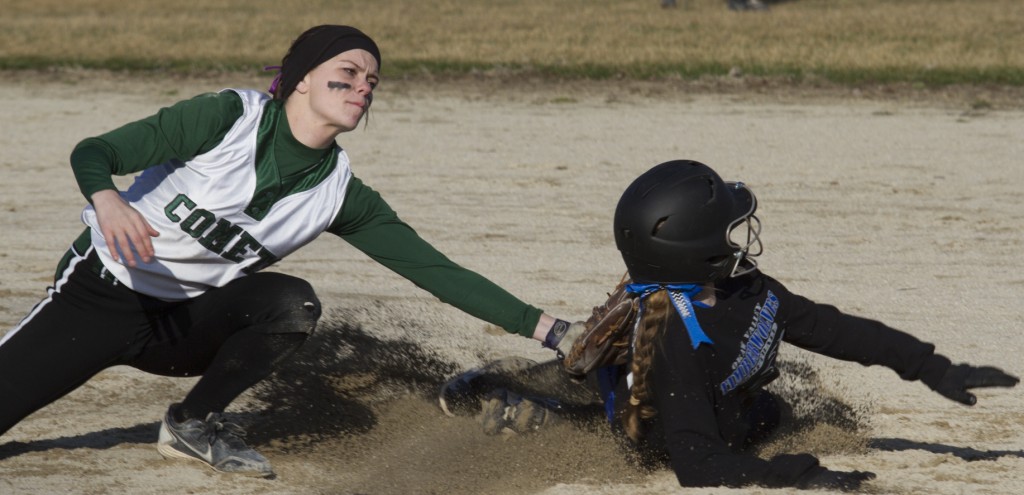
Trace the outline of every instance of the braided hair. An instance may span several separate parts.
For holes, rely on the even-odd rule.
[[[657,410],[649,403],[651,397],[648,373],[652,364],[656,345],[667,324],[669,313],[672,308],[667,290],[661,289],[649,295],[644,301],[644,311],[636,332],[632,360],[630,365],[633,378],[629,401],[622,418],[623,427],[631,440],[638,441],[641,435],[641,421],[656,416]]]

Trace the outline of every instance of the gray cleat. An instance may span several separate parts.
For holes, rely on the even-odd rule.
[[[555,411],[560,409],[558,403],[552,400],[525,397],[504,389],[498,389],[491,392],[481,400],[481,412],[479,420],[483,427],[484,433],[489,435],[518,433],[522,434],[536,432],[542,427],[558,422],[558,418]]]
[[[162,422],[158,443],[158,450],[165,458],[179,458],[200,461],[221,472],[263,477],[274,477],[270,463],[265,457],[246,445],[242,439],[246,432],[238,425],[224,421],[223,416],[217,413],[210,413],[205,420],[191,419],[179,423],[174,420],[169,409]]]

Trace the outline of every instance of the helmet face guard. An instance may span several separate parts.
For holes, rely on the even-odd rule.
[[[763,252],[763,245],[760,239],[761,223],[758,217],[754,215],[757,205],[756,195],[742,182],[726,182],[731,189],[744,189],[750,196],[750,208],[746,213],[729,224],[726,229],[726,243],[738,249],[731,256],[730,263],[733,267],[727,271],[726,279],[751,273],[758,268],[755,258]]]
[[[623,193],[615,212],[615,240],[633,280],[642,283],[705,283],[750,273],[757,268],[752,258],[761,253],[760,222],[754,214],[758,204],[752,191],[741,182],[725,182],[712,169],[701,163],[685,159],[660,164],[637,178]]]

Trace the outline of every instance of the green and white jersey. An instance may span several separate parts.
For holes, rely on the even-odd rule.
[[[215,148],[186,161],[174,159],[143,171],[122,197],[143,215],[160,234],[152,239],[155,255],[153,261],[131,268],[113,259],[100,230],[93,207],[89,206],[83,211],[83,221],[92,228],[92,243],[108,271],[129,288],[160,299],[177,300],[194,297],[213,287],[220,287],[237,278],[265,267],[308,243],[325,230],[341,209],[348,183],[352,176],[346,154],[337,147],[309,172],[309,187],[282,196],[275,190],[277,170],[272,159],[257,161],[257,156],[271,156],[273,152],[275,129],[259,129],[268,97],[256,91],[240,91],[244,112]]]
[[[480,275],[451,261],[404,223],[382,197],[350,171],[348,156],[336,145],[326,149],[312,149],[299,142],[291,133],[283,102],[254,91],[228,90],[196,96],[159,110],[156,114],[80,142],[71,155],[71,165],[82,194],[88,199],[97,191],[117,188],[111,176],[137,175],[134,184],[122,194],[161,235],[153,239],[156,260],[131,268],[113,260],[99,229],[94,208],[87,207],[83,214],[91,242],[107,270],[123,284],[143,294],[170,300],[187,299],[270,265],[327,231],[442,301],[514,333],[530,337],[543,311],[527,304]]]

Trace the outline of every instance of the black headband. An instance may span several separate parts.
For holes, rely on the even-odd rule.
[[[368,51],[377,61],[379,70],[381,63],[380,51],[375,42],[368,36],[354,27],[337,25],[322,25],[309,29],[297,38],[282,61],[278,82],[273,91],[277,99],[286,99],[295,89],[298,83],[312,70],[324,62],[343,52],[354,49],[362,49]]]

